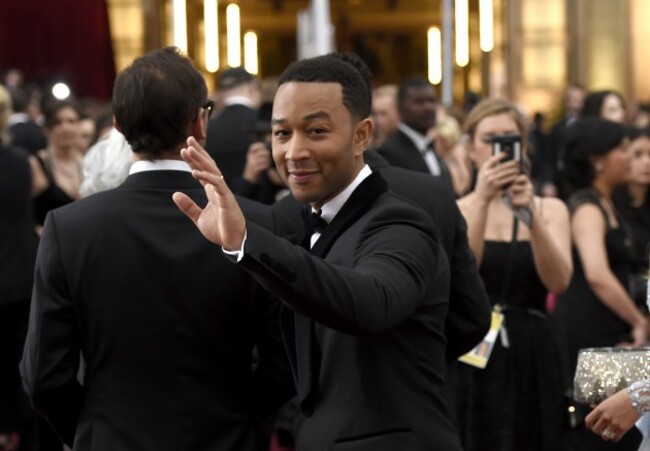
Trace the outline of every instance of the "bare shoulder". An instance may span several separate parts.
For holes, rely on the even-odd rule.
[[[569,216],[569,210],[565,203],[561,199],[550,197],[537,197],[536,195],[535,200],[538,206],[538,210],[545,219],[554,220],[568,220]]]

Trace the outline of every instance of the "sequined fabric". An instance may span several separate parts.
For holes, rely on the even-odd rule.
[[[615,393],[630,386],[633,382],[650,380],[650,348],[592,348],[580,350],[574,382],[574,397],[579,402],[594,405],[599,403]],[[646,390],[646,399],[650,400],[650,391]]]
[[[627,388],[633,406],[639,415],[643,415],[650,412],[650,380],[636,381]]]

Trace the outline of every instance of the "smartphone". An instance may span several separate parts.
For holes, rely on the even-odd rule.
[[[501,162],[512,160],[519,162],[520,169],[522,166],[522,151],[521,147],[522,143],[522,137],[519,135],[505,135],[501,136],[496,136],[491,140],[492,146],[492,154],[496,155],[503,152],[506,153],[506,157]]]

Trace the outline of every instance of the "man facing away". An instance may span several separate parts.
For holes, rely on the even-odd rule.
[[[174,194],[175,203],[194,221],[205,236],[231,254],[231,260],[254,276],[265,288],[282,299],[285,306],[283,333],[298,386],[298,401],[304,417],[297,441],[297,450],[445,450],[460,450],[458,437],[448,417],[443,384],[445,340],[442,332],[448,302],[449,274],[448,263],[427,214],[390,194],[386,182],[363,163],[363,152],[372,134],[369,93],[361,76],[352,65],[323,56],[294,63],[281,75],[273,109],[273,154],[278,170],[298,201],[311,204],[313,232],[306,233],[302,248],[275,236],[251,221],[240,211],[218,168],[193,138],[181,154],[196,171],[195,176],[205,183],[209,202],[204,210],[183,193]]]
[[[261,419],[289,396],[293,389],[278,328],[276,307],[248,274],[228,262],[187,220],[170,199],[173,192],[180,191],[202,205],[207,200],[200,184],[192,178],[189,166],[180,159],[179,151],[189,135],[203,141],[210,109],[204,80],[190,61],[170,47],[140,57],[116,79],[112,101],[116,124],[134,150],[136,160],[126,181],[116,189],[99,193],[50,213],[45,223],[37,258],[30,324],[21,369],[24,385],[35,408],[48,419],[65,442],[75,450],[245,450],[268,449],[260,438],[258,426]],[[251,220],[269,227],[267,212],[242,200],[242,208]],[[83,385],[77,382],[80,351],[86,363]],[[254,345],[260,356],[256,371],[251,370]]]

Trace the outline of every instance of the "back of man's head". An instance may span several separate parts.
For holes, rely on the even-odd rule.
[[[244,69],[240,67],[235,68],[230,68],[223,71],[219,77],[217,86],[220,91],[227,91],[247,84],[256,79],[255,77]]]
[[[184,56],[174,47],[167,47],[150,52],[134,61],[115,81],[113,96],[113,109],[117,124],[135,153],[146,153],[153,157],[164,152],[177,150],[186,142],[188,126],[197,116],[207,97],[207,89],[204,79],[194,66],[191,60]]]
[[[308,83],[336,83],[341,86],[342,92],[343,104],[353,117],[360,120],[367,118],[370,114],[371,107],[370,92],[366,82],[358,69],[348,62],[330,55],[325,55],[295,62],[288,67],[279,78],[279,86],[289,82]]]

